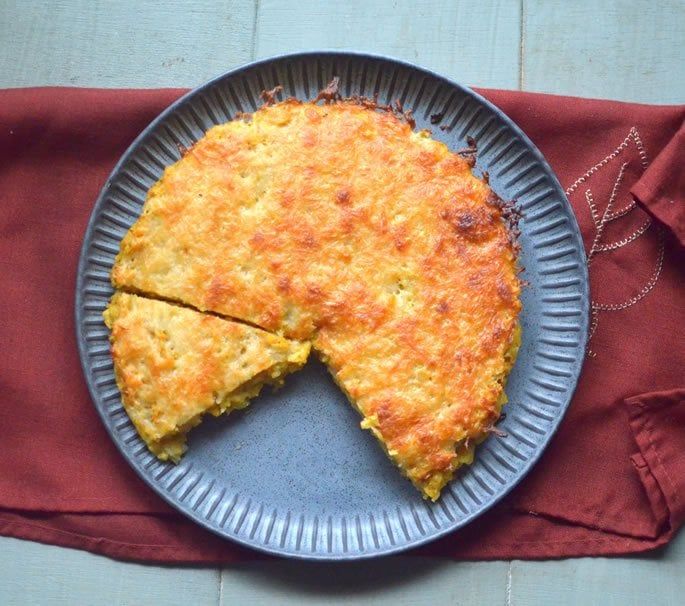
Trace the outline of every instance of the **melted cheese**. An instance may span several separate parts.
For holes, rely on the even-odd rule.
[[[141,217],[124,238],[112,275],[114,286],[160,296],[251,323],[288,338],[310,341],[364,419],[363,426],[373,432],[402,471],[425,495],[434,500],[459,466],[470,461],[469,447],[484,436],[499,416],[505,378],[513,363],[520,292],[515,253],[505,222],[487,183],[472,174],[470,163],[424,133],[416,133],[393,115],[345,102],[322,106],[291,101],[258,110],[249,121],[237,120],[213,128],[151,188]]]
[[[217,416],[246,406],[249,400],[257,395],[264,384],[280,385],[285,374],[303,366],[309,353],[310,344],[290,341],[258,329],[159,301],[124,293],[116,293],[103,316],[110,329],[115,373],[126,411],[150,450],[161,459],[178,461],[185,450],[185,433],[199,423],[204,412]]]

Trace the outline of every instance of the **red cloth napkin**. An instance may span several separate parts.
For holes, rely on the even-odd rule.
[[[551,162],[577,214],[589,257],[593,314],[590,347],[577,393],[559,432],[533,472],[504,502],[470,526],[422,549],[420,553],[472,559],[539,558],[640,552],[666,543],[685,519],[685,183],[682,171],[685,154],[684,106],[651,106],[500,91],[482,91],[522,127]],[[0,534],[84,549],[114,557],[154,562],[220,563],[258,556],[220,539],[175,513],[141,482],[116,451],[96,413],[84,384],[76,346],[73,317],[77,259],[85,227],[97,194],[116,161],[137,134],[181,92],[174,90],[51,89],[0,90],[0,523]]]

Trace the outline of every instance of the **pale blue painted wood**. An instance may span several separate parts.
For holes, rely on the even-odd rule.
[[[527,90],[654,103],[685,103],[685,3],[681,0],[573,0],[523,0],[524,55],[522,77],[523,88]]]
[[[0,86],[65,85],[116,87],[194,86],[233,67],[251,59],[255,10],[255,0],[228,0],[220,2],[209,0],[120,1],[98,0],[1,0],[0,5]]]
[[[393,2],[389,0],[356,0],[352,2],[247,0],[181,2],[177,0],[156,1],[0,0],[0,86],[44,85],[121,86],[193,86],[240,63],[269,54],[315,48],[350,48],[390,54],[420,63],[468,84],[506,88],[523,87],[550,92],[664,102],[685,101],[683,71],[683,2],[614,1],[610,2],[546,0]],[[681,603],[685,576],[685,534],[681,534],[664,556],[616,559],[583,559],[538,563],[524,562],[466,563],[405,557],[333,567],[295,562],[263,562],[225,568],[220,578],[216,569],[187,569],[134,565],[76,551],[0,537],[0,606],[7,604],[241,604],[251,600],[257,604],[349,603],[357,599],[379,604],[596,604]]]
[[[302,606],[324,603],[329,606],[348,604],[381,605],[395,606],[405,604],[432,606],[454,604],[462,606],[505,604],[508,562],[469,563],[414,557],[394,557],[376,561],[334,564],[291,562],[267,562],[257,566],[238,566],[223,570],[220,606],[231,606],[239,604],[259,604],[279,606]]]
[[[199,569],[146,566],[138,564],[119,562],[80,551],[7,538],[0,538],[0,605],[5,606],[71,606],[75,605],[92,606],[116,606],[166,604],[177,604],[191,606],[216,606],[219,598],[219,571],[211,568]]]
[[[508,603],[515,606],[522,605],[553,604],[557,606],[580,604],[587,606],[676,606],[685,602],[685,533],[681,532],[663,554],[630,558],[580,558],[561,561],[535,562],[513,561],[512,566],[510,599]]]
[[[520,9],[518,0],[452,1],[433,0],[417,2],[413,0],[385,1],[356,0],[340,2],[321,0],[298,0],[292,3],[273,0],[260,0],[258,5],[255,50],[257,58],[297,50],[317,48],[354,49],[386,54],[415,62],[469,85],[516,88],[518,84],[520,40]]]

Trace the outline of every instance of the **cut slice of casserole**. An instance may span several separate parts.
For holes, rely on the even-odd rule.
[[[165,302],[120,292],[113,296],[104,314],[105,321],[110,330],[115,373],[126,411],[149,449],[160,459],[178,461],[186,449],[185,436],[188,430],[199,423],[204,412],[215,416],[244,407],[258,394],[264,384],[281,385],[285,375],[301,367],[307,360],[310,344],[289,340],[253,327]]]

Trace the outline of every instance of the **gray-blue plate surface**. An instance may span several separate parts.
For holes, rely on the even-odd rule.
[[[82,364],[94,403],[115,443],[136,472],[168,502],[201,525],[226,538],[271,553],[310,559],[350,559],[395,553],[429,541],[464,526],[505,496],[525,475],[541,455],[565,413],[573,393],[585,353],[588,312],[588,283],[584,250],[573,213],[551,169],[531,142],[504,114],[475,93],[436,74],[389,58],[342,52],[314,52],[268,59],[234,70],[189,93],[161,114],[136,140],[118,163],[98,198],[84,240],[77,281],[76,322]],[[377,95],[381,103],[399,100],[414,112],[418,128],[429,128],[452,149],[463,148],[468,135],[478,141],[477,171],[488,171],[493,189],[506,200],[516,200],[523,213],[520,242],[523,277],[531,284],[523,292],[523,345],[507,385],[507,417],[500,425],[508,437],[492,436],[477,449],[476,463],[458,475],[435,505],[425,501],[388,461],[371,434],[359,429],[359,419],[320,363],[310,362],[304,370],[288,379],[282,391],[262,394],[248,409],[220,419],[208,419],[189,434],[189,451],[179,465],[159,462],[146,450],[123,409],[114,377],[107,330],[100,316],[112,292],[108,276],[122,236],[139,215],[148,189],[179,156],[177,143],[190,147],[212,125],[230,120],[236,113],[257,110],[260,91],[283,84],[282,97],[312,98],[335,75],[341,76],[341,94]],[[444,131],[430,124],[430,115],[443,114]]]

